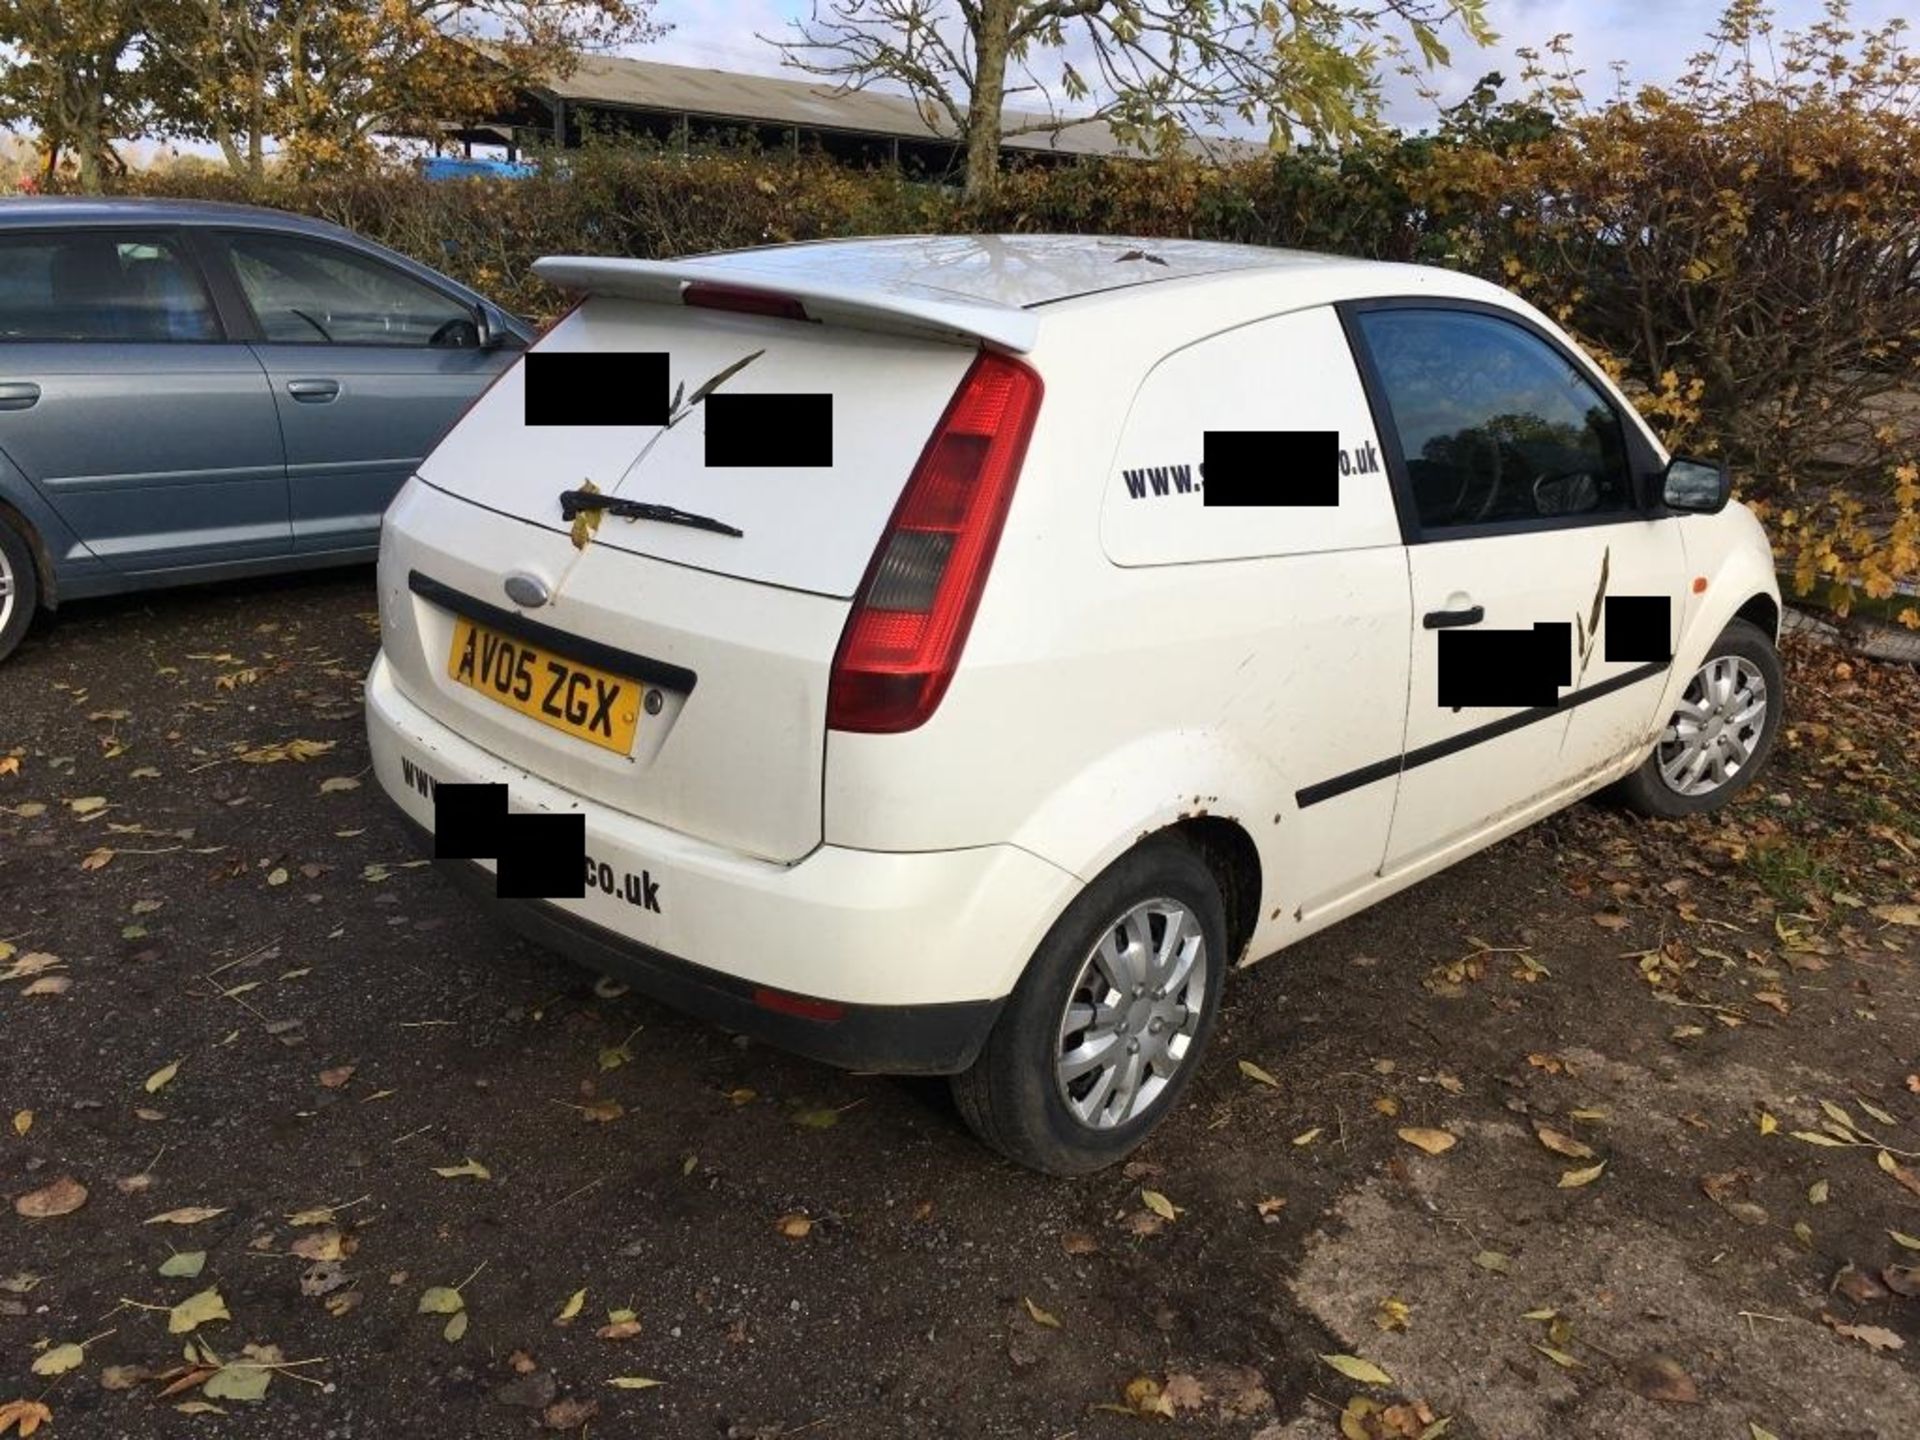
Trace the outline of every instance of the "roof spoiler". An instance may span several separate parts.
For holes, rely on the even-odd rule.
[[[1039,325],[1032,313],[1017,307],[915,291],[874,288],[819,279],[756,273],[749,262],[651,261],[617,258],[557,256],[538,259],[531,268],[541,279],[566,291],[659,303],[683,303],[687,285],[697,282],[733,290],[762,293],[771,300],[798,302],[808,319],[852,328],[913,335],[969,344],[982,342],[1020,354],[1033,349]]]

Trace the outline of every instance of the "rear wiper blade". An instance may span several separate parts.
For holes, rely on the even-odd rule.
[[[568,490],[559,495],[563,521],[570,522],[583,511],[596,511],[624,518],[675,524],[739,538],[744,537],[744,531],[716,518],[691,512],[666,504],[636,500],[584,490]]]

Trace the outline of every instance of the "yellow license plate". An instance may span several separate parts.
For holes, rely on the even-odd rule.
[[[487,698],[581,740],[621,754],[630,753],[637,730],[644,687],[638,682],[557,654],[458,616],[455,623],[448,667],[450,677]]]

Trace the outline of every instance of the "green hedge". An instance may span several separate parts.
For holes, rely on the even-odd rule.
[[[1889,597],[1920,573],[1920,507],[1910,424],[1861,423],[1911,392],[1920,360],[1920,289],[1901,281],[1900,256],[1920,253],[1920,213],[1909,200],[1920,179],[1920,124],[1869,112],[1837,128],[1829,110],[1752,107],[1736,116],[1619,105],[1575,126],[1388,139],[1335,152],[1308,151],[1215,168],[1188,162],[1088,162],[1013,171],[983,200],[886,171],[855,171],[819,158],[588,146],[545,164],[535,179],[426,182],[408,167],[247,187],[238,178],[202,165],[134,174],[120,183],[136,193],[252,201],[328,218],[422,260],[537,320],[554,315],[563,300],[530,273],[535,258],[560,253],[661,257],[790,241],[887,233],[1043,232],[1195,237],[1454,266],[1516,288],[1573,330],[1638,397],[1642,410],[1678,449],[1729,455],[1798,584],[1844,607],[1851,592]],[[1816,138],[1825,157],[1817,167],[1804,158]]]
[[[1358,150],[1342,158],[1315,152],[1221,169],[1093,162],[1015,172],[988,202],[969,202],[951,188],[908,180],[889,172],[851,170],[821,159],[722,153],[691,155],[591,147],[544,166],[534,179],[427,182],[409,167],[302,181],[277,178],[253,188],[231,174],[197,166],[136,173],[121,183],[132,193],[254,202],[326,218],[409,254],[536,318],[553,314],[560,298],[530,274],[531,261],[549,253],[590,253],[655,258],[780,242],[872,234],[1007,231],[1193,236],[1397,259],[1423,255],[1426,239],[1398,176],[1397,152]]]

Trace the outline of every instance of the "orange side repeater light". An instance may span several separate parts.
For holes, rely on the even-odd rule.
[[[1692,583],[1692,589],[1695,594],[1704,593],[1708,587],[1708,581],[1706,577],[1702,576],[1696,576]]]

